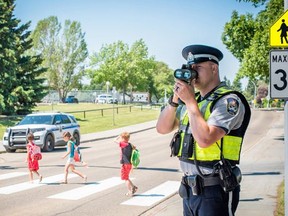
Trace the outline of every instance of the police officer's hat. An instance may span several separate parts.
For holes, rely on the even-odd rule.
[[[219,50],[216,48],[204,45],[192,45],[185,47],[182,51],[182,56],[186,59],[189,64],[205,62],[206,61],[212,61],[218,64],[219,62],[223,57],[223,53]]]

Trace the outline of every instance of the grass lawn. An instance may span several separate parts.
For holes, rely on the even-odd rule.
[[[81,134],[83,134],[102,131],[121,127],[145,122],[157,119],[160,112],[160,108],[153,108],[145,106],[146,107],[137,106],[109,104],[78,103],[80,104],[68,104],[38,105],[35,109],[35,111],[44,112],[55,111],[72,113],[76,118],[80,126]],[[13,125],[22,118],[15,118],[11,119],[1,118],[0,121],[0,137],[2,138],[4,132],[6,128]],[[113,106],[114,108],[114,114],[113,111]]]
[[[284,180],[278,188],[277,197],[277,204],[276,209],[274,215],[277,216],[284,216],[285,214],[285,208],[284,191],[285,193]]]

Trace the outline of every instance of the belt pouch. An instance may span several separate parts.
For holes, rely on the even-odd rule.
[[[202,191],[202,186],[201,177],[197,175],[193,175],[191,176],[187,176],[186,179],[187,183],[191,188],[193,196],[194,195],[200,195]]]
[[[177,156],[179,153],[180,148],[181,138],[180,132],[176,132],[173,137],[170,143],[171,152],[170,157],[175,156]]]
[[[184,199],[188,199],[189,197],[189,186],[184,183],[182,179],[180,186],[179,191],[179,193],[180,197]]]
[[[193,139],[192,134],[185,134],[183,142],[182,153],[182,157],[187,159],[188,158],[192,157],[193,151]]]

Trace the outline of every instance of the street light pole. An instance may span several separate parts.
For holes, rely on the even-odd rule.
[[[115,126],[115,121],[114,106],[116,100],[115,97],[117,90],[116,92],[116,87],[113,87],[112,93],[112,97],[113,111],[113,126]]]
[[[253,105],[253,109],[255,109],[256,99],[256,95],[257,87],[255,83],[251,80],[250,81],[254,86],[254,96]]]
[[[106,82],[107,90],[107,95],[109,92],[109,88],[110,82],[108,81]]]

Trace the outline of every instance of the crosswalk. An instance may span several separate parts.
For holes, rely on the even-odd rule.
[[[124,183],[120,178],[116,177],[112,177],[112,178],[107,179],[99,182],[95,184],[91,184],[84,186],[71,190],[61,193],[50,196],[48,198],[60,199],[73,200],[78,200],[82,198],[86,197],[93,194],[110,188],[121,184]]]
[[[17,184],[11,185],[4,187],[0,188],[0,194],[11,194],[26,190],[27,190],[39,187],[57,182],[61,181],[62,178],[63,180],[63,174],[59,174],[59,175],[52,176],[50,177],[44,178],[40,184],[35,183],[35,184],[29,182],[25,182]],[[69,179],[76,177],[76,175],[74,174],[70,174],[72,175],[68,176]],[[25,174],[28,175],[28,174],[29,173]]]
[[[100,192],[120,185],[126,183],[118,177],[111,177],[100,181],[83,184],[79,184],[78,188],[71,189],[67,189],[66,191],[45,197],[45,198],[49,199],[70,200],[70,201],[83,199],[84,198]],[[181,183],[177,181],[166,181],[142,193],[138,193],[134,196],[130,198],[128,196],[126,201],[122,202],[121,205],[144,206],[151,206],[159,202],[176,193]],[[43,178],[42,183],[30,183],[29,181],[13,184],[7,186],[1,187],[1,184],[0,185],[0,196],[7,195],[29,190],[36,188],[48,186],[51,184],[59,183],[63,178],[63,174],[56,175],[50,176]],[[7,180],[25,175],[29,176],[27,172],[12,172],[0,175],[0,183],[1,183],[1,180]],[[77,177],[77,175],[71,173],[68,177],[70,179]]]

